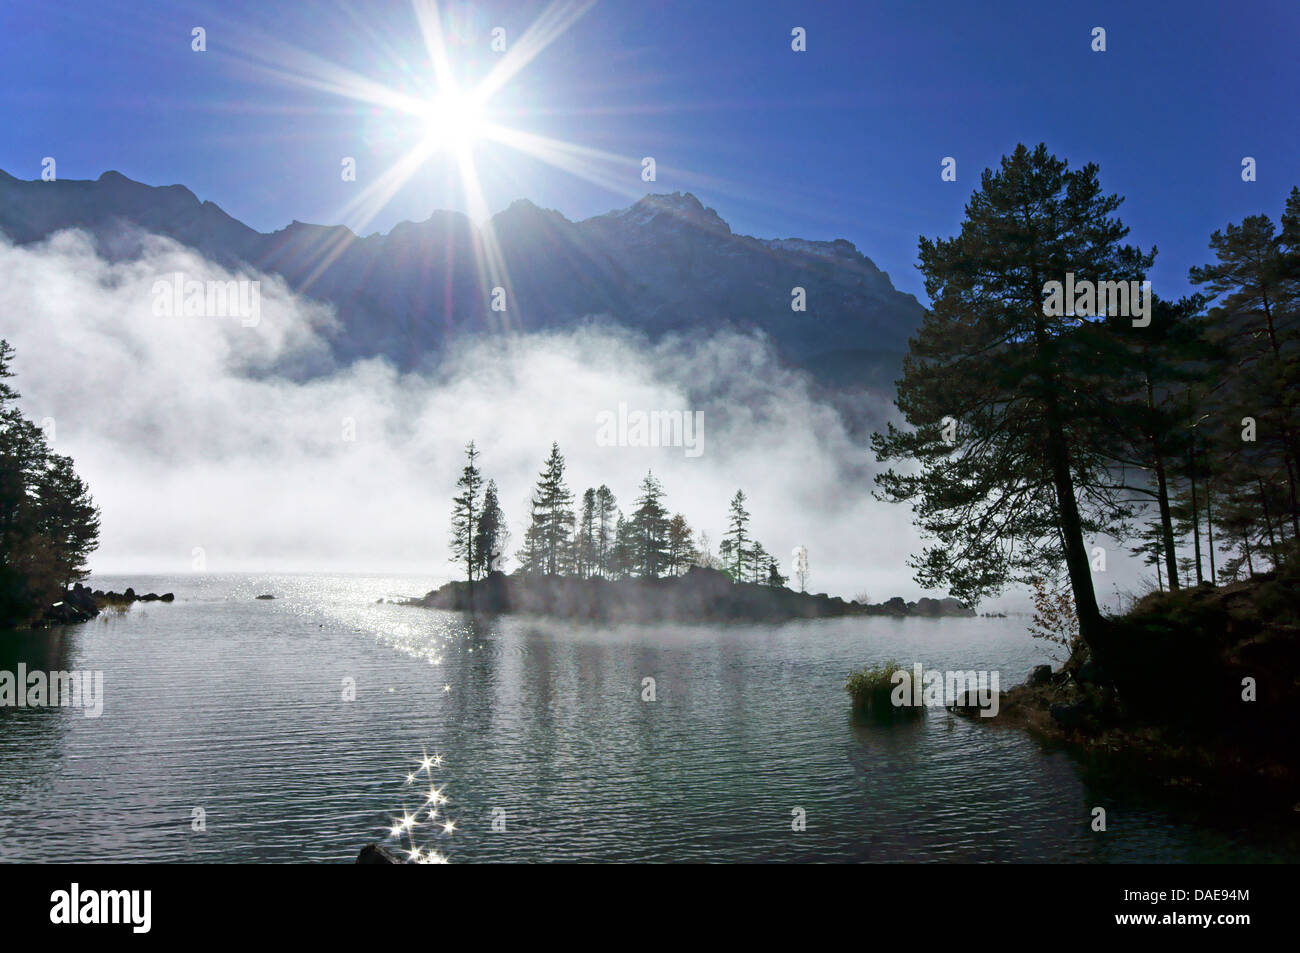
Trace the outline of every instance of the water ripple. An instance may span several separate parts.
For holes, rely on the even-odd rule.
[[[1300,859],[1294,834],[1192,819],[1133,800],[1023,735],[932,712],[916,725],[864,725],[850,717],[842,681],[852,668],[891,657],[941,668],[1000,668],[1005,682],[1018,681],[1041,657],[1017,620],[838,620],[777,626],[596,628],[513,618],[480,621],[388,601],[421,588],[419,581],[375,577],[206,577],[94,580],[96,585],[177,592],[171,605],[140,605],[64,632],[0,636],[0,665],[104,671],[105,708],[99,719],[69,709],[0,711],[0,861],[348,861],[421,797],[403,781],[416,753],[437,750],[448,760],[440,776],[458,830],[438,844],[456,861],[1194,861]],[[1118,820],[1104,836],[1090,831],[1090,809],[1100,803]],[[647,678],[654,679],[655,701],[642,700]],[[193,829],[200,808],[205,830]]]

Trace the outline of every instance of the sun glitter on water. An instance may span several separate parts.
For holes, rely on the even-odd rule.
[[[426,808],[422,817],[419,809],[413,813],[404,808],[400,817],[393,818],[390,826],[385,829],[388,840],[396,842],[397,847],[401,849],[402,838],[406,837],[406,848],[402,851],[409,863],[444,864],[449,862],[446,853],[417,842],[417,833],[427,831],[436,836],[450,837],[456,831],[456,822],[451,819],[443,819],[436,808],[449,803],[450,798],[443,793],[445,785],[440,788],[434,782],[433,771],[446,763],[440,754],[429,756],[425,750],[417,761],[418,769],[406,775],[406,784],[412,787],[422,774],[427,777],[430,787],[425,799]]]

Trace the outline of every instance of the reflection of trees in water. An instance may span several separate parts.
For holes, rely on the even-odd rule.
[[[28,670],[54,671],[67,670],[67,663],[72,640],[69,632],[60,626],[44,630],[22,630],[0,631],[0,671],[16,672],[17,663],[24,663]]]
[[[0,803],[10,804],[10,784],[47,789],[52,782],[62,759],[61,747],[69,724],[69,713],[82,718],[80,710],[53,708],[14,708],[0,706]],[[26,671],[70,671],[70,657],[75,646],[75,633],[60,627],[45,630],[0,631],[0,671],[13,673],[16,680],[19,663],[26,665]]]

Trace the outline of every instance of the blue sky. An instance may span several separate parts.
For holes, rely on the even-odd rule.
[[[503,145],[479,144],[475,153],[486,207],[495,212],[524,197],[576,219],[620,207],[646,191],[693,191],[741,232],[766,237],[847,238],[890,273],[896,285],[925,299],[915,266],[917,237],[952,234],[981,171],[1020,142],[1043,142],[1073,164],[1097,161],[1105,187],[1128,197],[1121,213],[1138,244],[1160,248],[1152,278],[1159,294],[1185,293],[1187,266],[1207,262],[1209,232],[1257,211],[1277,218],[1287,191],[1300,182],[1300,129],[1293,100],[1300,85],[1300,5],[1291,0],[1055,3],[1031,2],[606,2],[597,4],[530,62],[492,101],[493,121],[625,158],[592,166],[595,183]],[[111,2],[8,5],[0,12],[0,167],[22,178],[38,178],[42,157],[55,156],[60,178],[94,178],[109,168],[154,185],[180,183],[261,231],[278,229],[292,220],[348,224],[369,233],[444,207],[468,210],[453,163],[434,156],[368,221],[342,214],[350,198],[417,141],[421,126],[408,117],[284,78],[311,73],[307,56],[415,96],[432,92],[431,72],[410,2]],[[441,4],[451,66],[463,86],[473,85],[501,58],[488,47],[493,26],[514,44],[547,7],[544,3]],[[641,182],[639,159],[648,154],[658,161],[658,182]],[[1246,154],[1258,160],[1258,182],[1242,183],[1239,164]],[[340,157],[357,158],[358,183],[341,181]],[[939,181],[943,156],[957,158],[957,183]],[[790,50],[791,28],[807,30],[807,53]],[[1094,26],[1107,29],[1107,52],[1089,49]],[[207,30],[207,53],[190,50],[195,25]]]

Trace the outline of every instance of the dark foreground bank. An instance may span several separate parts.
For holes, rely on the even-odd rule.
[[[1129,769],[1167,788],[1208,792],[1233,788],[1280,809],[1300,811],[1300,615],[1300,570],[1284,566],[1281,570],[1219,588],[1208,586],[1147,596],[1126,615],[1112,621],[1117,638],[1105,668],[1081,646],[1058,671],[1036,670],[1027,683],[1001,693],[1000,714],[989,722],[1022,726],[1041,738],[1060,742],[1086,754],[1128,762]]]

